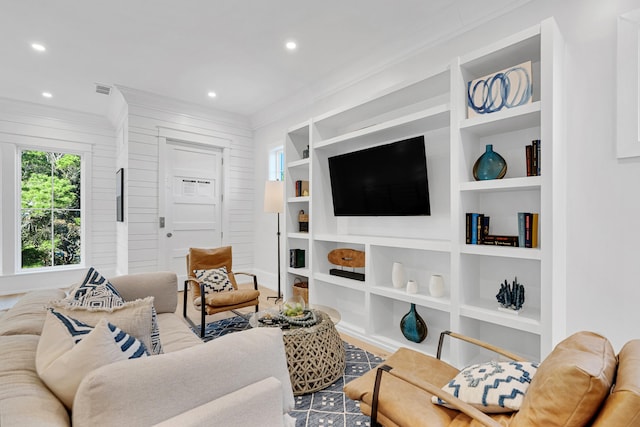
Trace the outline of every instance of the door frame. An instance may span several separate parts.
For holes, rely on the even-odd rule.
[[[167,145],[173,142],[196,148],[213,148],[218,149],[222,152],[221,176],[221,216],[220,220],[221,230],[221,243],[225,244],[228,233],[228,215],[224,195],[228,194],[229,186],[227,175],[228,159],[232,143],[230,139],[208,134],[202,134],[158,126],[158,216],[157,223],[158,234],[158,268],[166,270],[170,267],[166,263],[167,240],[163,238],[165,231],[160,225],[160,218],[166,218],[167,182],[166,168],[167,154]],[[183,290],[184,284],[180,279],[178,285],[179,290]]]

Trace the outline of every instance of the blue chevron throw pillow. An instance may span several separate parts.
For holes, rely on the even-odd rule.
[[[111,309],[117,307],[122,307],[126,303],[115,287],[100,273],[94,267],[90,267],[83,281],[69,293],[65,300],[70,307],[82,307],[90,309]],[[152,307],[152,313],[151,350],[153,354],[163,354],[163,349],[160,339],[156,308]]]
[[[511,412],[519,410],[526,391],[538,367],[538,363],[528,362],[502,362],[493,361],[485,363],[472,365],[464,369],[441,389],[486,413],[496,413]],[[453,408],[444,401],[433,395],[431,402]]]

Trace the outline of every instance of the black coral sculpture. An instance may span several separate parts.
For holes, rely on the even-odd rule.
[[[503,308],[519,311],[521,309],[525,300],[525,290],[523,285],[517,282],[517,276],[510,285],[506,280],[500,285],[500,289],[496,297],[497,300]]]

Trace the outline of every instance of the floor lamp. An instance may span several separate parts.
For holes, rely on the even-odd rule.
[[[278,284],[276,297],[269,297],[266,299],[273,298],[277,301],[282,298],[281,289],[281,281],[280,272],[281,268],[280,231],[280,222],[279,215],[283,212],[284,206],[283,194],[284,192],[284,185],[283,181],[266,181],[265,185],[264,206],[264,211],[268,213],[277,213],[277,274]]]

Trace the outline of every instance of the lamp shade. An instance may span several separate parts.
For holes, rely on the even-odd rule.
[[[264,204],[264,211],[272,213],[282,213],[284,210],[284,201],[283,197],[284,189],[284,181],[266,181],[265,185]]]

